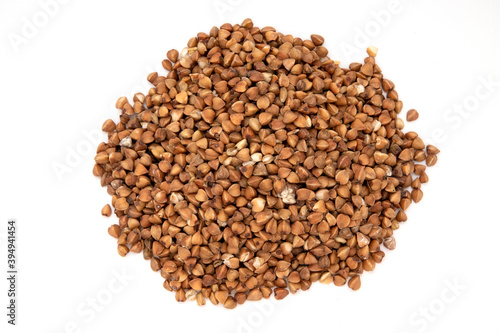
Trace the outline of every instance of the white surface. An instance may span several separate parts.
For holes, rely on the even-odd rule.
[[[373,14],[392,8],[389,1],[243,1],[239,0],[171,1],[66,1],[36,34],[27,38],[16,53],[8,38],[22,32],[22,27],[43,9],[37,1],[0,1],[0,81],[2,124],[0,135],[2,148],[0,209],[1,233],[5,234],[7,218],[18,218],[19,275],[18,326],[6,325],[6,280],[0,282],[1,332],[126,332],[161,331],[204,332],[408,332],[499,332],[500,291],[498,258],[499,217],[498,138],[500,82],[498,1],[439,1],[423,0],[399,3],[399,12],[386,16],[383,28]],[[424,186],[424,200],[408,210],[409,221],[396,232],[398,245],[372,273],[362,274],[362,288],[358,291],[315,283],[308,292],[300,292],[276,304],[266,301],[245,304],[231,311],[208,304],[202,308],[191,302],[180,304],[162,286],[163,279],[139,256],[118,257],[114,240],[106,234],[108,226],[116,220],[100,217],[100,208],[111,199],[91,174],[95,145],[77,158],[60,182],[53,168],[54,162],[65,164],[73,151],[84,149],[89,141],[84,134],[100,128],[103,119],[119,117],[113,103],[120,96],[146,90],[145,75],[159,67],[168,49],[184,47],[190,37],[225,22],[238,23],[250,16],[258,27],[273,26],[279,31],[304,38],[315,32],[324,36],[332,58],[341,60],[343,65],[364,59],[366,45],[379,46],[378,62],[386,77],[394,81],[406,109],[417,108],[421,119],[407,126],[429,142],[440,131],[448,137],[438,145],[442,152],[436,167],[429,169],[430,182]],[[477,107],[461,115],[446,110],[473,101],[476,93],[480,94]],[[0,264],[2,277],[6,269],[5,239],[1,239]],[[112,275],[124,269],[133,279],[121,284]],[[106,303],[94,310],[85,303],[98,296]],[[490,76],[496,84],[489,93],[481,82]],[[466,288],[454,294],[447,286],[455,281]],[[355,55],[341,50],[346,44],[361,48]],[[357,34],[367,28],[373,36],[365,40]],[[418,313],[431,306],[429,319]]]

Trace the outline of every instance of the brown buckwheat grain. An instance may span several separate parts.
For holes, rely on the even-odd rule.
[[[169,74],[152,73],[147,77],[153,86],[146,94],[137,93],[130,102],[125,96],[118,99],[116,107],[121,110],[119,121],[107,120],[101,128],[108,133],[108,141],[98,146],[93,172],[111,196],[118,223],[109,227],[109,234],[118,239],[118,253],[123,256],[130,252],[142,252],[154,271],[161,271],[165,289],[175,292],[176,301],[195,300],[203,306],[206,299],[231,309],[248,300],[255,301],[272,296],[280,300],[299,290],[306,290],[316,281],[360,289],[360,274],[374,269],[385,257],[380,245],[392,250],[396,245],[393,233],[407,218],[405,211],[411,203],[422,200],[421,184],[428,181],[425,163],[430,166],[436,163],[439,150],[433,146],[426,146],[416,132],[403,133],[404,121],[397,116],[404,109],[393,82],[384,78],[375,60],[377,49],[371,46],[364,61],[345,68],[328,58],[323,36],[313,35],[307,40],[280,33],[271,27],[256,28],[249,18],[241,24],[226,24],[190,39],[183,51],[170,50],[162,64]],[[105,206],[101,214],[110,216],[110,206]]]

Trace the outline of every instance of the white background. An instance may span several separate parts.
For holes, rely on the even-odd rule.
[[[107,332],[168,331],[197,332],[395,332],[499,332],[500,295],[498,254],[499,220],[498,134],[500,94],[499,1],[433,1],[429,0],[391,1],[258,1],[227,0],[181,1],[70,1],[48,9],[53,15],[44,22],[43,1],[0,1],[1,180],[0,185],[1,256],[0,313],[2,332]],[[409,218],[396,233],[398,245],[373,272],[363,274],[360,291],[315,283],[309,291],[290,296],[280,302],[248,302],[232,311],[209,304],[199,308],[194,302],[176,303],[174,294],[164,291],[159,273],[153,273],[141,255],[117,256],[116,243],[106,232],[117,219],[100,217],[101,207],[111,199],[91,173],[96,142],[92,137],[106,118],[119,119],[114,104],[118,97],[147,89],[146,74],[158,69],[169,48],[183,49],[190,37],[226,22],[238,23],[250,16],[257,27],[273,26],[279,31],[306,39],[314,32],[324,36],[332,58],[347,63],[364,60],[366,45],[379,46],[378,62],[386,77],[394,81],[406,110],[416,108],[421,118],[405,128],[417,131],[428,142],[435,142],[441,150],[437,166],[429,170],[430,183],[423,185],[424,199],[407,211]],[[6,325],[6,219],[18,219],[19,290],[18,327]],[[59,165],[69,168],[62,175],[53,168]],[[126,280],[116,280],[115,275],[127,275]],[[29,22],[39,25],[29,32]],[[95,308],[90,303],[97,297]]]

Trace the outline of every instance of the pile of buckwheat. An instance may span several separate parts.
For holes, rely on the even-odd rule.
[[[431,145],[426,146],[416,132],[403,133],[404,121],[397,115],[404,109],[393,82],[384,78],[375,60],[377,49],[371,46],[363,63],[352,63],[346,69],[328,57],[323,37],[314,34],[308,41],[278,32],[272,27],[256,28],[248,18],[240,25],[225,24],[190,39],[183,51],[170,50],[162,63],[168,74],[151,73],[148,77],[153,86],[146,94],[136,93],[131,102],[123,96],[115,104],[121,111],[119,123],[107,119],[102,128],[108,135],[108,142],[99,144],[93,172],[107,188],[119,223],[109,227],[109,234],[118,239],[118,253],[141,252],[165,280],[164,288],[175,293],[176,301],[195,299],[200,306],[207,300],[231,309],[242,303],[271,297],[281,299],[300,290],[306,290],[316,281],[360,289],[360,274],[374,269],[385,257],[380,245],[392,250],[396,245],[393,233],[407,218],[405,211],[411,203],[422,200],[421,184],[428,181],[425,167],[436,163],[439,150]],[[111,207],[106,204],[101,214],[111,216]],[[413,109],[407,120],[415,120],[419,115]]]

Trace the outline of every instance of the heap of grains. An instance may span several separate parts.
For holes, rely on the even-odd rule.
[[[313,34],[309,41],[280,33],[271,27],[256,28],[249,18],[238,25],[225,24],[190,39],[183,51],[170,50],[162,63],[167,72],[164,76],[154,72],[147,77],[153,85],[147,94],[137,93],[130,102],[125,96],[118,99],[116,106],[121,112],[118,123],[107,119],[102,128],[108,135],[108,142],[98,145],[93,173],[108,190],[118,222],[109,228],[109,234],[118,239],[118,253],[123,256],[130,252],[140,253],[164,279],[164,288],[175,293],[176,301],[195,300],[202,306],[207,300],[231,309],[242,303],[272,297],[283,299],[290,293],[309,289],[314,281],[360,289],[360,274],[374,269],[384,258],[383,245],[391,251],[396,245],[393,233],[407,218],[405,211],[412,203],[422,200],[421,184],[428,182],[426,167],[436,164],[438,148],[424,143],[416,132],[403,133],[404,121],[397,115],[404,109],[393,82],[384,78],[375,60],[377,49],[371,46],[363,63],[352,63],[345,69],[329,58],[321,36]],[[101,213],[109,217],[112,208],[107,205]],[[417,119],[413,110],[408,120]]]

